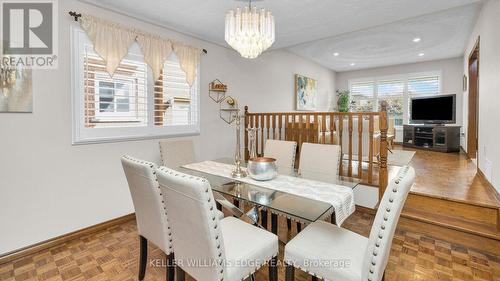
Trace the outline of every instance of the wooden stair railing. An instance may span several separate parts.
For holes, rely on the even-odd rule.
[[[244,133],[245,151],[245,159],[249,159],[248,142],[249,138],[247,128],[256,128],[256,151],[259,156],[264,154],[265,139],[291,140],[296,141],[298,145],[297,158],[299,162],[301,146],[303,142],[326,144],[335,144],[340,145],[343,159],[340,164],[340,173],[347,176],[360,178],[364,184],[378,186],[380,198],[384,192],[388,182],[387,157],[388,153],[387,134],[388,127],[386,105],[382,103],[382,111],[378,112],[271,112],[255,113],[247,111],[249,106],[245,106],[245,129]],[[379,132],[375,132],[375,122],[379,122]],[[362,156],[365,151],[365,158]]]

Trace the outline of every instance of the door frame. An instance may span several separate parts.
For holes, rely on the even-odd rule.
[[[468,102],[467,133],[467,156],[472,159],[476,158],[477,164],[479,160],[479,146],[478,148],[479,140],[479,87],[480,71],[479,73],[480,65],[480,38],[479,36],[476,42],[468,57],[467,69],[468,73]],[[475,89],[472,89],[470,81],[471,81],[471,75],[470,66],[477,60],[476,83]],[[475,106],[470,106],[473,102]],[[472,142],[470,141],[472,137]]]

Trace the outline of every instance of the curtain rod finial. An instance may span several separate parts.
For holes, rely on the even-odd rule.
[[[78,21],[78,18],[82,16],[80,13],[77,13],[73,11],[70,11],[69,14],[70,16],[74,17],[75,21]]]

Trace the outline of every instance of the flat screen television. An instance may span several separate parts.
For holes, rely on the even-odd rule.
[[[444,124],[455,123],[456,117],[456,95],[438,95],[440,96],[428,97],[419,97],[411,99],[411,117],[410,122],[414,124]]]

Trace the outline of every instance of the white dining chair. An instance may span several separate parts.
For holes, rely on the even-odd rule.
[[[171,168],[175,168],[179,166],[184,165],[195,162],[195,153],[193,141],[190,139],[182,139],[178,140],[159,140],[160,154],[163,165]]]
[[[341,149],[339,145],[324,144],[306,143],[302,143],[301,151],[300,156],[299,171],[303,176],[307,177],[307,173],[313,173],[330,175],[335,176],[339,175],[339,169],[341,158]]]
[[[177,267],[177,280],[184,280],[186,272],[196,280],[209,280],[240,281],[250,276],[264,264],[270,261],[269,272],[269,280],[277,281],[277,270],[278,236],[233,217],[227,217],[221,220],[217,217],[214,197],[209,183],[205,179],[188,175],[165,167],[160,167],[157,171],[157,176],[164,199],[172,231]]]
[[[336,226],[323,221],[317,221],[311,224],[286,244],[284,260],[286,264],[286,281],[294,280],[294,266],[314,276],[313,279],[319,278],[327,280],[335,280],[358,281],[362,280],[375,281],[383,280],[394,234],[401,211],[415,177],[415,172],[413,168],[406,166],[401,168],[397,176],[389,184],[380,202],[370,234],[369,239],[348,230]]]
[[[341,149],[339,145],[309,143],[303,142],[301,148],[299,167],[299,171],[302,177],[312,179],[329,182],[332,178],[336,178],[339,174],[339,169],[341,158]],[[302,227],[301,223],[297,221],[297,231],[300,232]],[[290,219],[287,219],[287,228],[291,230],[291,223]]]
[[[144,161],[128,156],[123,156],[121,159],[122,164],[128,183],[135,211],[136,220],[140,243],[139,280],[143,280],[145,275],[146,270],[148,246],[147,245],[148,241],[152,243],[162,250],[167,256],[167,264],[172,265],[173,257],[173,250],[171,240],[171,232],[163,202],[163,198],[155,174],[156,165],[150,162]],[[174,281],[174,266],[168,266],[166,280]]]
[[[289,168],[293,168],[295,164],[295,159],[297,144],[295,141],[288,141],[267,139],[265,144],[264,151],[264,157],[270,157],[276,159],[276,165],[279,167]]]

